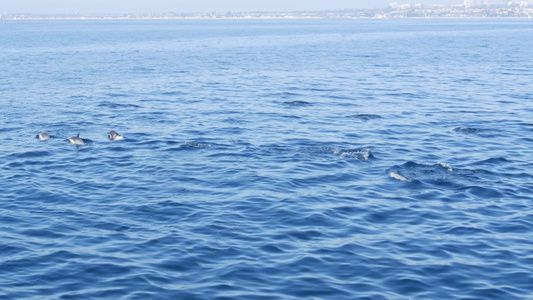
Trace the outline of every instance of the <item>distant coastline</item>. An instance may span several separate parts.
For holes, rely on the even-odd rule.
[[[268,12],[222,12],[200,13],[177,13],[173,12],[163,13],[141,13],[119,14],[38,14],[23,13],[13,14],[0,14],[0,20],[132,20],[145,19],[149,20],[180,19],[392,19],[421,18],[533,18],[533,6],[508,5],[496,6],[471,6],[456,5],[450,6],[438,5],[428,6],[407,4],[378,9],[364,9],[321,11]]]

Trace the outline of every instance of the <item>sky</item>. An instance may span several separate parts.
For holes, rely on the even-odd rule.
[[[49,14],[72,13],[135,13],[174,12],[178,13],[203,12],[218,11],[216,12],[264,11],[327,10],[352,9],[386,7],[391,2],[431,5],[436,4],[463,4],[463,0],[338,0],[0,0],[0,13],[34,13]]]

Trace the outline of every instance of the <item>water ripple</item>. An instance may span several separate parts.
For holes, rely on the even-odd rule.
[[[533,181],[531,103],[530,75],[531,24],[517,20],[490,20],[421,20],[378,22],[365,20],[203,21],[93,21],[89,27],[85,22],[3,22],[0,41],[11,48],[0,57],[6,81],[0,83],[0,237],[0,299],[462,299],[530,299],[533,279],[531,242]],[[87,145],[77,147],[64,140],[80,132]],[[107,134],[111,129],[124,134],[124,141],[110,141]],[[34,136],[47,130],[54,138],[44,142]]]

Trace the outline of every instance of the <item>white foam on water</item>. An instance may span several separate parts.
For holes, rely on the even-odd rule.
[[[390,177],[397,180],[405,182],[411,182],[411,180],[401,175],[400,173],[396,172],[389,172]]]

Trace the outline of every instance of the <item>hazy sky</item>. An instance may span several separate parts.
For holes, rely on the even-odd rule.
[[[118,13],[157,12],[204,12],[217,11],[221,12],[232,11],[280,11],[303,10],[329,10],[363,8],[386,7],[390,2],[407,3],[420,3],[425,5],[438,4],[462,4],[464,0],[406,0],[402,1],[394,0],[0,0],[0,13]]]

